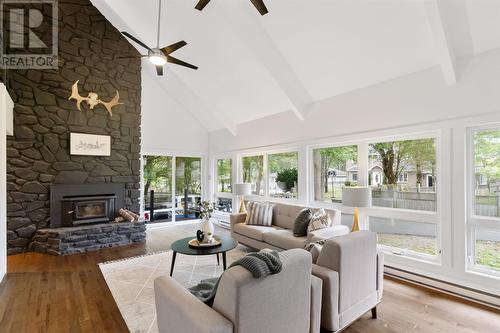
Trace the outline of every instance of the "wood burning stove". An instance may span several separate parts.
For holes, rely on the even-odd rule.
[[[52,228],[80,226],[78,225],[97,223],[106,223],[112,221],[117,215],[119,209],[125,208],[124,204],[125,184],[117,183],[102,183],[100,184],[52,184],[51,189],[51,208],[50,227]]]
[[[73,226],[83,224],[108,222],[114,219],[116,214],[116,195],[98,195],[92,196],[63,197],[61,204],[61,218],[62,226]]]

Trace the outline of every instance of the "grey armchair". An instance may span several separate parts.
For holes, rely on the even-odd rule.
[[[317,260],[312,269],[313,275],[322,279],[322,308],[321,323],[323,328],[335,332],[342,330],[362,315],[371,310],[373,319],[377,316],[376,307],[381,301],[383,290],[383,253],[377,250],[376,234],[369,231],[358,231],[345,236],[337,237],[329,240],[325,243]]]
[[[157,278],[154,285],[155,291],[158,329],[160,333],[178,332],[189,333],[267,333],[283,332],[298,333],[318,333],[320,329],[321,295],[322,281],[311,275],[312,264],[310,255],[307,251],[300,249],[293,249],[279,253],[283,263],[283,268],[280,273],[268,276],[262,279],[255,279],[245,268],[238,266],[232,267],[223,273],[212,308],[206,305],[197,299],[172,278],[165,276]]]

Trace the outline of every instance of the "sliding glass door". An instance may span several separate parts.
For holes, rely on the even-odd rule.
[[[197,157],[143,155],[143,202],[144,216],[148,223],[170,222],[190,220],[199,218],[199,208],[202,196],[202,157]]]
[[[176,157],[175,162],[175,183],[176,187],[175,210],[176,210],[175,215],[177,221],[195,219],[199,218],[202,188],[202,167],[201,158],[195,157]]]

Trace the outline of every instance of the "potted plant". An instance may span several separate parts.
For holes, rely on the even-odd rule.
[[[213,222],[212,224],[211,219],[213,213],[215,209],[215,203],[211,203],[210,201],[202,201],[200,207],[200,216],[202,220],[202,229],[204,236],[205,234],[205,239],[203,239],[207,242],[212,242],[213,240],[214,228]]]

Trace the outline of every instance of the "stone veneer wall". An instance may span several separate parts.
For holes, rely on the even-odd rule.
[[[54,255],[65,255],[79,253],[83,253],[108,247],[132,244],[145,241],[146,235],[145,233],[146,227],[144,222],[126,222],[122,223],[110,223],[81,226],[74,228],[38,229],[31,244],[31,249],[36,252]]]
[[[100,13],[88,0],[59,0],[59,68],[55,70],[9,70],[4,80],[15,103],[15,136],[8,138],[7,174],[8,188],[8,254],[20,253],[27,249],[36,230],[49,227],[49,191],[51,183],[93,183],[116,182],[125,183],[125,205],[132,210],[139,211],[140,157],[140,138],[141,64],[139,59],[116,59],[117,56],[139,55],[128,42]],[[69,156],[69,138],[70,132],[108,135],[112,137],[112,157]],[[90,91],[95,92],[105,101],[110,100],[119,90],[121,105],[114,108],[112,118],[101,105],[92,110],[82,103],[82,111],[77,110],[75,101],[68,101],[72,84],[79,79],[80,94],[86,96]]]

